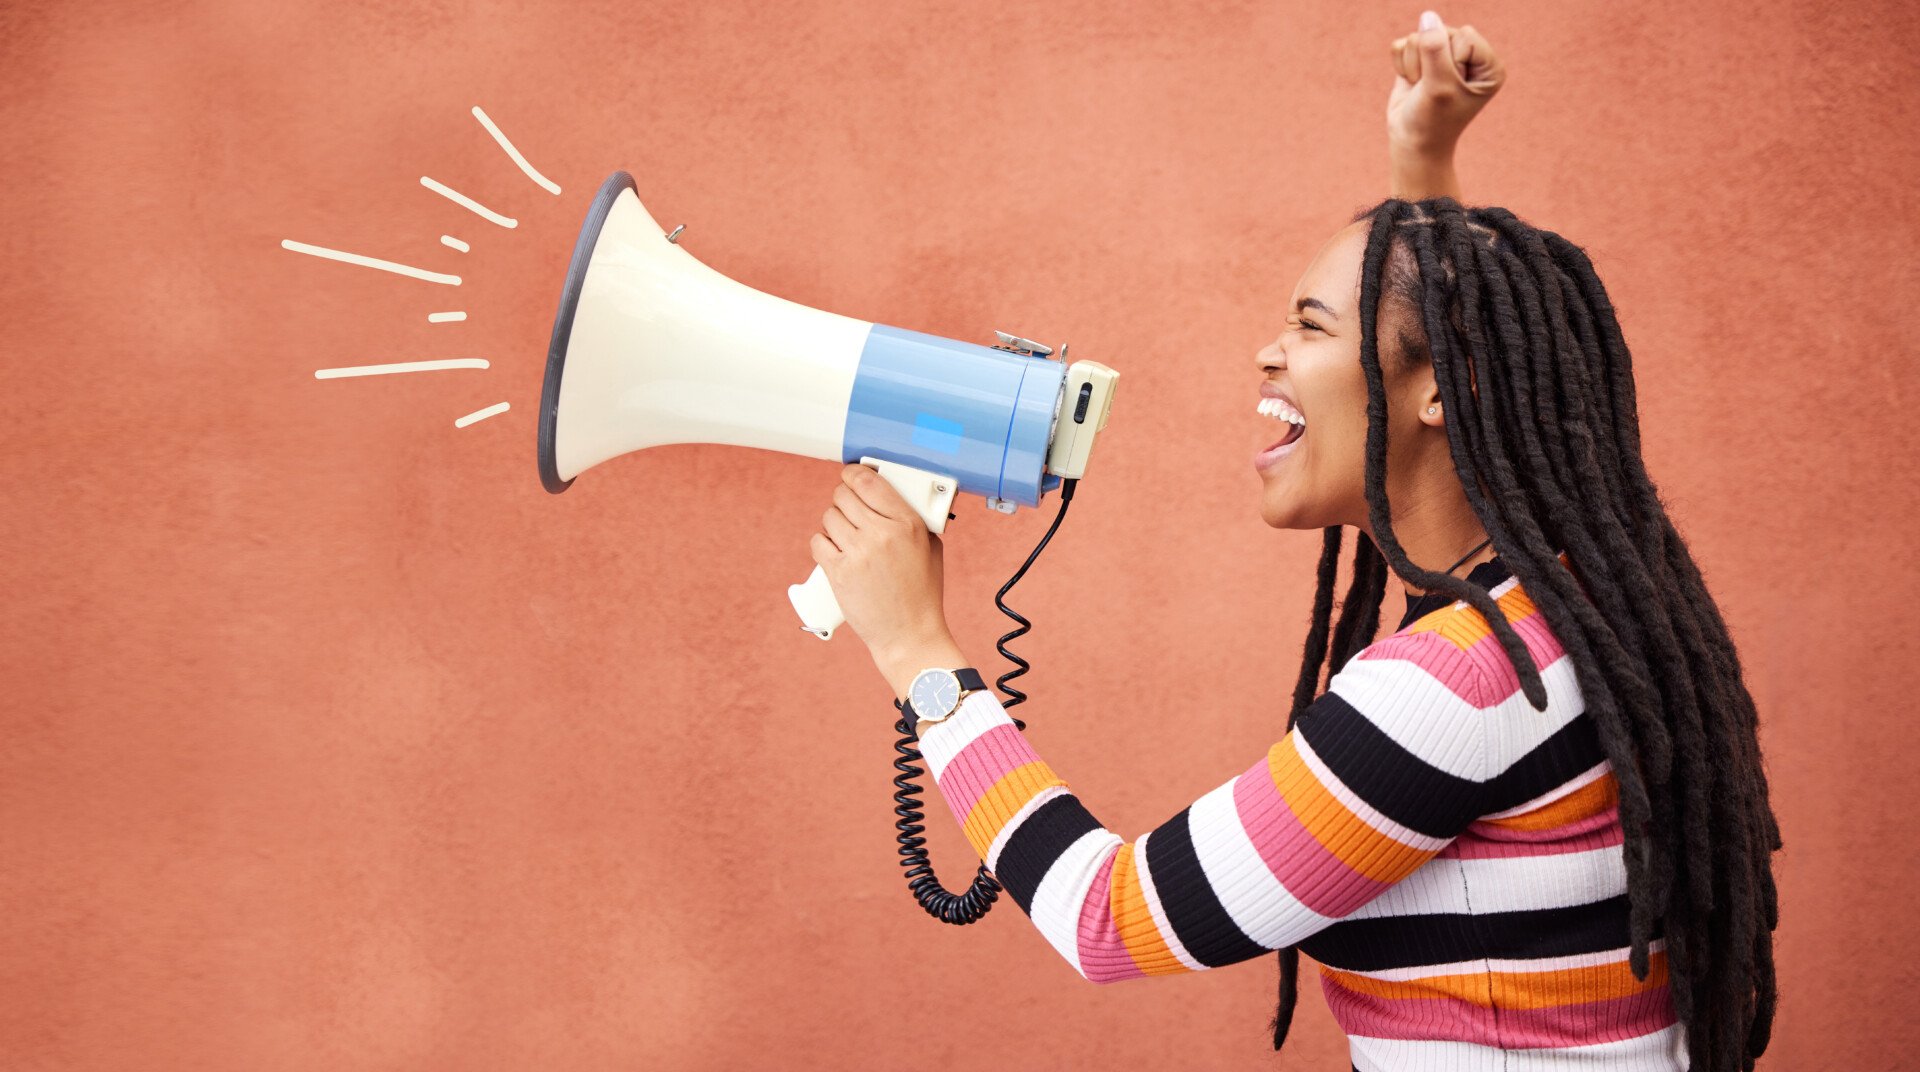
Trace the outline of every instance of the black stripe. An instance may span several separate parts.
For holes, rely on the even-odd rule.
[[[1364,801],[1395,822],[1432,838],[1456,837],[1474,818],[1499,808],[1485,807],[1485,784],[1440,770],[1405,748],[1335,692],[1323,693],[1296,721],[1296,729],[1335,776]]]
[[[1061,854],[1084,834],[1101,826],[1073,794],[1064,794],[1050,800],[1033,811],[1009,836],[996,863],[994,874],[1023,911],[1030,913],[1032,898],[1047,871]]]
[[[1189,809],[1185,809],[1153,831],[1147,839],[1146,861],[1153,887],[1171,927],[1190,955],[1201,964],[1214,967],[1247,960],[1272,950],[1253,942],[1228,915],[1201,867],[1190,834]]]
[[[1560,908],[1479,914],[1434,913],[1378,918],[1343,920],[1300,942],[1300,948],[1314,959],[1333,968],[1363,971],[1446,963],[1483,958],[1520,959],[1565,956],[1618,949],[1630,945],[1627,896],[1623,894],[1594,903]],[[1653,937],[1664,933],[1657,921]]]
[[[1434,590],[1417,597],[1407,592],[1407,608],[1395,631],[1402,631],[1420,618],[1433,611],[1450,605],[1454,600],[1452,596]],[[1469,572],[1465,579],[1483,590],[1489,590],[1512,576],[1503,559],[1497,554],[1492,558],[1477,565]]]
[[[1605,756],[1598,739],[1596,723],[1584,711],[1488,782],[1485,813],[1504,811],[1540,796],[1599,763]],[[1523,711],[1517,717],[1526,717],[1531,711]]]

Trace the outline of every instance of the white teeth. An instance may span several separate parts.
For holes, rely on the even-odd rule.
[[[1305,418],[1282,399],[1273,397],[1263,397],[1257,407],[1257,411],[1263,415],[1305,426]]]

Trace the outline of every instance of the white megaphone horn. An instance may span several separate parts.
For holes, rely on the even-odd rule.
[[[693,258],[643,208],[629,174],[615,171],[597,192],[573,252],[551,338],[538,423],[538,464],[547,491],[563,492],[580,472],[619,455],[666,444],[707,443],[754,447],[844,463],[859,460],[883,474],[936,533],[943,531],[956,492],[976,494],[1003,513],[1038,504],[1044,492],[1083,474],[1097,433],[1106,422],[1118,373],[1096,362],[1050,360],[1051,349],[1001,333],[1002,346],[981,346],[846,317],[770,296],[728,278]],[[788,590],[803,627],[826,640],[845,619],[819,566],[806,581]]]

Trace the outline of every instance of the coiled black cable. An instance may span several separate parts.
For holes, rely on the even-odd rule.
[[[953,894],[939,882],[925,848],[922,788],[916,780],[925,770],[915,764],[923,759],[914,730],[906,720],[903,702],[895,699],[894,706],[902,713],[894,728],[901,736],[894,746],[898,755],[893,764],[900,773],[894,776],[899,852],[910,892],[927,913],[942,922],[955,925],[972,924],[987,913],[1003,888],[982,862],[965,893]],[[1077,479],[1063,479],[1060,488],[1060,506],[1055,518],[1026,560],[996,594],[995,605],[1020,625],[997,640],[995,649],[1016,667],[995,680],[995,687],[1008,695],[1002,707],[1013,707],[1026,699],[1025,693],[1007,683],[1030,670],[1030,663],[1007,648],[1005,643],[1030,631],[1030,621],[1006,605],[1003,597],[1023,577],[1058,528],[1073,497]],[[1016,727],[1024,732],[1025,722],[1014,717]]]

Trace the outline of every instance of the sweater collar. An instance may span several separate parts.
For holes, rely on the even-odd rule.
[[[1396,630],[1402,630],[1428,613],[1452,603],[1454,599],[1443,592],[1431,591],[1416,598],[1409,592],[1406,611]],[[1495,556],[1475,566],[1465,577],[1467,581],[1484,590],[1489,590],[1513,575],[1500,556]]]

